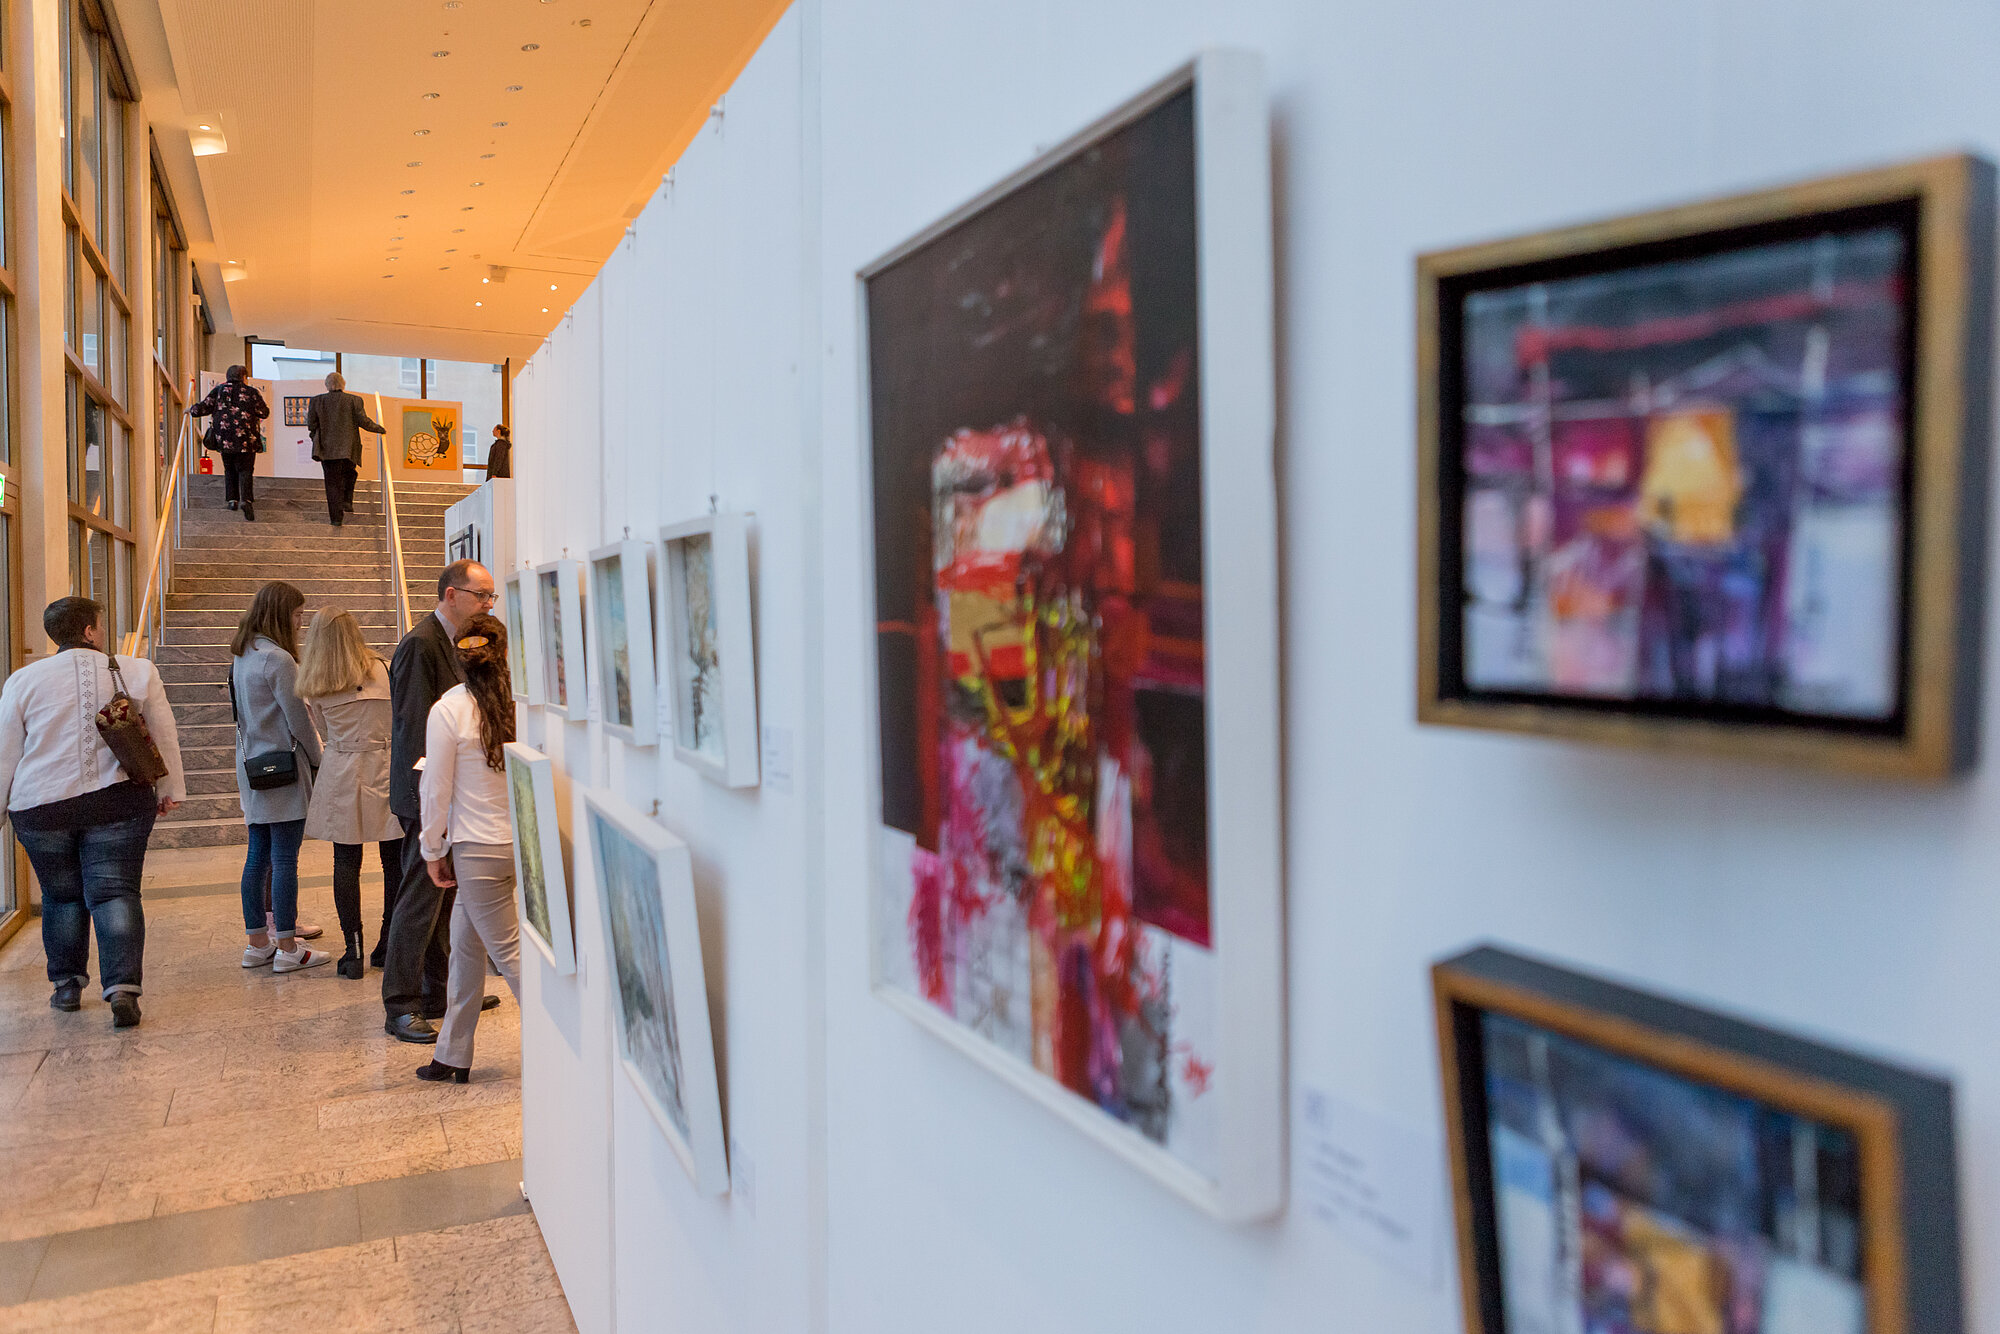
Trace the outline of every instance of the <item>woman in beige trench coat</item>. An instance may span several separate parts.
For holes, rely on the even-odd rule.
[[[402,829],[389,807],[391,718],[390,685],[383,658],[368,646],[356,619],[348,611],[321,609],[308,631],[297,685],[323,738],[323,766],[313,786],[304,836],[334,843],[334,895],[347,950],[336,966],[342,977],[358,980],[366,972],[359,883],[365,843],[377,843],[386,889],[381,933],[385,938],[393,905],[388,896],[400,881]]]

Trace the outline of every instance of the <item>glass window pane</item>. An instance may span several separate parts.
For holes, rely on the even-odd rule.
[[[103,81],[100,45],[97,37],[79,17],[73,27],[73,87],[76,167],[71,188],[79,218],[88,223],[95,223],[99,216],[101,169],[98,105]]]
[[[65,287],[66,291],[64,335],[65,343],[73,348],[77,345],[75,334],[77,310],[76,305],[78,254],[78,238],[73,228],[67,232],[65,259]]]
[[[84,494],[80,503],[94,514],[103,515],[106,495],[104,426],[105,416],[103,409],[96,401],[84,395],[82,405],[83,436],[82,442]]]
[[[86,592],[83,559],[83,535],[85,530],[81,522],[72,520],[70,524],[70,595],[78,595]]]
[[[100,349],[104,300],[104,281],[86,266],[83,270],[83,284],[78,296],[79,318],[79,356],[84,366],[102,379]]]
[[[72,86],[72,35],[75,24],[74,5],[66,3],[62,5],[61,29],[59,37],[62,85],[65,92],[62,102],[61,133],[62,141],[63,184],[66,189],[70,188],[73,180],[73,158],[68,149],[73,141],[72,126],[72,111],[68,91]]]
[[[111,429],[111,437],[114,443],[112,451],[113,510],[112,519],[119,527],[130,528],[132,524],[132,488],[133,469],[131,433],[124,424],[116,422],[108,413],[104,415]]]
[[[116,624],[120,638],[136,628],[137,602],[134,592],[136,550],[132,543],[114,542],[114,558],[116,562],[116,577],[117,603]]]
[[[107,623],[115,624],[116,611],[111,600],[112,588],[110,563],[112,540],[109,534],[101,530],[89,530],[88,535],[89,571],[90,582],[87,595],[107,610]]]
[[[130,295],[126,239],[125,141],[127,108],[125,102],[109,95],[106,102],[105,139],[105,224],[102,234],[105,252],[120,288]]]
[[[0,296],[0,463],[12,464],[13,460],[12,448],[11,411],[13,395],[12,364],[14,313],[14,301]]]
[[[122,405],[127,402],[127,378],[126,355],[130,337],[130,318],[117,308],[115,302],[107,302],[108,323],[105,356],[104,383],[114,399]]]
[[[11,252],[12,235],[8,220],[11,195],[7,188],[8,172],[11,156],[11,141],[12,121],[11,112],[0,110],[0,263],[11,267],[14,261]],[[4,7],[0,7],[0,29],[4,29]]]
[[[77,413],[78,384],[74,377],[67,377],[65,383],[66,431],[69,499],[80,503],[83,495],[81,459]]]

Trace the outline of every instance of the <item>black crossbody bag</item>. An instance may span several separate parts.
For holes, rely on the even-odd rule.
[[[243,758],[242,763],[246,783],[252,790],[268,790],[293,785],[298,779],[296,751],[288,749]],[[241,719],[235,691],[232,665],[229,678],[230,699],[233,718],[240,732]]]

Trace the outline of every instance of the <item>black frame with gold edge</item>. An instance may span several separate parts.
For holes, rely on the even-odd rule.
[[[1980,710],[1992,366],[1995,186],[1992,166],[1962,154],[1421,256],[1418,261],[1419,506],[1418,717],[1424,723],[1527,733],[1649,748],[1729,753],[1883,777],[1937,780],[1965,771],[1976,761]],[[1621,270],[1668,257],[1708,254],[1874,217],[1901,218],[1911,245],[1907,300],[1905,483],[1898,705],[1893,717],[1875,726],[1765,711],[1547,693],[1515,693],[1467,688],[1459,653],[1465,604],[1462,422],[1452,419],[1461,383],[1456,300],[1499,275],[1525,275],[1528,282]]]
[[[1488,1014],[1506,1017],[1687,1082],[1717,1089],[1793,1115],[1808,1117],[1852,1134],[1859,1148],[1861,1260],[1868,1334],[1963,1334],[1953,1097],[1949,1082],[1484,945],[1436,965],[1432,970],[1465,1325],[1468,1334],[1506,1334],[1494,1164],[1489,1136],[1485,1027]]]

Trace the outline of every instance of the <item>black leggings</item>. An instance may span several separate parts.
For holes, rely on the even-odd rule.
[[[363,925],[360,902],[360,875],[365,845],[335,843],[334,848],[334,898],[342,934],[363,932]],[[378,843],[378,853],[385,879],[385,907],[383,925],[386,933],[390,904],[387,898],[400,883],[402,839],[395,839]]]

